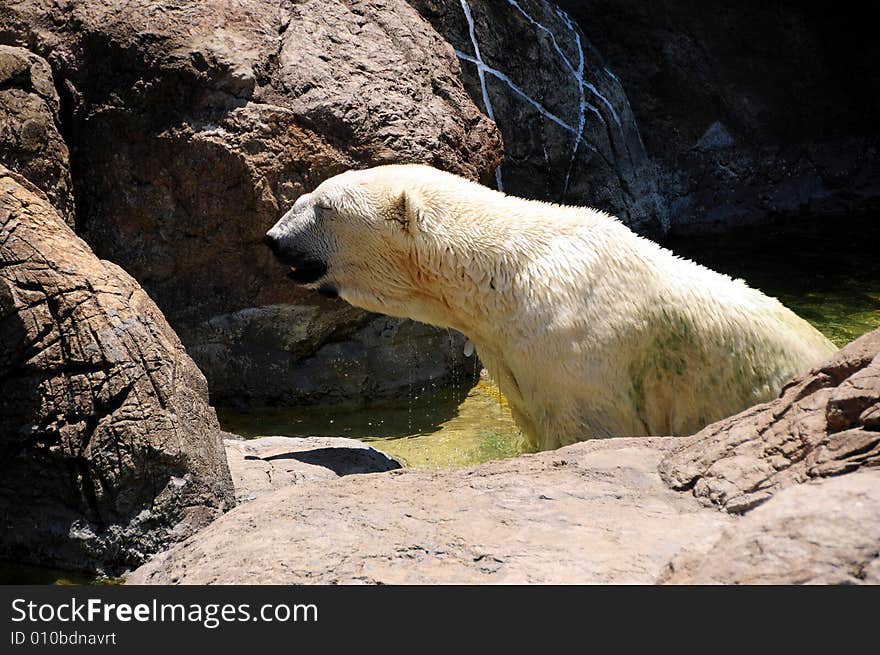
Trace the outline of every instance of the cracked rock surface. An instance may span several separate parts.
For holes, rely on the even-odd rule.
[[[880,584],[880,470],[864,470],[842,476],[815,481],[782,490],[767,503],[750,512],[733,526],[723,532],[713,547],[702,553],[691,553],[675,558],[661,577],[661,582],[675,584]]]
[[[49,61],[62,100],[77,196],[77,230],[100,257],[115,261],[139,281],[161,308],[207,377],[216,401],[310,402],[311,391],[300,394],[298,382],[309,363],[337,373],[321,391],[335,390],[348,398],[392,398],[403,390],[447,384],[452,379],[463,341],[450,348],[432,347],[447,334],[422,325],[402,329],[415,335],[412,341],[362,338],[384,330],[371,325],[377,318],[338,302],[325,300],[290,283],[260,239],[298,196],[345,169],[395,162],[423,162],[475,179],[489,179],[502,155],[501,137],[495,125],[478,110],[461,84],[459,62],[450,46],[403,0],[375,3],[364,0],[205,0],[198,2],[138,0],[121,5],[113,0],[0,0],[0,41],[27,48]],[[323,354],[326,344],[345,346]]]
[[[51,69],[46,61],[25,49],[0,45],[0,164],[22,175],[43,191],[66,222],[73,228],[75,211],[72,180],[70,173],[68,149],[59,131],[60,101],[53,82]]]
[[[130,276],[112,263],[99,260],[70,229],[42,193],[25,179],[0,165],[0,493],[0,558],[112,574],[141,563],[151,554],[195,532],[235,503],[216,416],[209,404],[205,380],[154,303]]]
[[[867,467],[880,467],[880,330],[875,330],[852,342],[823,364],[788,383],[776,400],[753,407],[737,415],[708,426],[695,436],[691,444],[667,457],[660,468],[663,477],[674,488],[691,489],[694,496],[707,505],[715,505],[729,512],[742,513],[766,501],[780,489],[813,479],[837,475]]]
[[[473,468],[432,472],[407,469],[292,485],[261,496],[236,508],[195,536],[148,562],[126,580],[130,583],[172,584],[295,583],[653,583],[669,560],[684,549],[709,548],[722,530],[738,519],[707,508],[689,496],[671,490],[661,482],[655,467],[665,451],[679,442],[674,438],[602,440],[577,444],[555,451],[484,464]]]

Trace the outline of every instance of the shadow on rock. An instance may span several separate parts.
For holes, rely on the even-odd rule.
[[[244,440],[235,438],[225,440],[226,451],[238,503],[246,502],[281,488],[314,481],[322,482],[356,474],[385,472],[402,468],[402,463],[358,440],[339,437],[300,437],[268,436],[255,439]]]
[[[282,459],[293,459],[303,463],[323,467],[332,471],[338,476],[388,471],[402,468],[400,463],[381,452],[370,448],[346,448],[320,448],[313,450],[285,453],[281,453],[264,458],[263,461],[274,461]],[[245,459],[258,459],[253,457],[245,457]]]

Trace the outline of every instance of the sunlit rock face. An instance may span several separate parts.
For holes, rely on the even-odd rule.
[[[495,187],[515,195],[554,202],[594,206],[617,215],[637,231],[658,237],[667,231],[666,212],[655,187],[655,172],[645,150],[622,84],[571,17],[554,3],[537,0],[506,0],[495,2],[476,2],[472,0],[413,0],[409,1],[452,44],[461,63],[463,83],[476,103],[500,128],[505,142],[505,157],[494,178]]]
[[[137,279],[157,303],[207,376],[215,403],[234,403],[245,397],[255,403],[297,403],[339,397],[350,402],[377,400],[450,383],[461,360],[462,339],[450,348],[448,333],[419,325],[388,322],[294,286],[260,239],[297,197],[343,170],[394,162],[427,163],[473,179],[490,181],[503,152],[498,128],[476,107],[461,83],[458,57],[440,35],[407,2],[215,0],[185,3],[156,0],[135,0],[121,9],[106,0],[48,2],[0,2],[0,42],[25,46],[48,60],[61,101],[77,202],[77,230],[100,257],[114,261]],[[322,386],[301,384],[317,369]],[[413,337],[386,338],[386,332]]]

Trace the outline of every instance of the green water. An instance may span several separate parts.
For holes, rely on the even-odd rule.
[[[785,225],[743,229],[723,235],[669,239],[664,245],[683,256],[743,280],[782,301],[840,346],[880,325],[880,260],[877,256],[880,231],[873,220],[848,220],[845,224],[827,219],[817,222],[802,221]],[[363,410],[304,407],[276,408],[244,412],[227,409],[218,410],[224,429],[249,437],[268,435],[307,436],[337,436],[361,439],[416,468],[433,469],[474,464],[518,454],[525,450],[505,401],[490,383],[482,382],[463,398],[452,395],[406,399],[398,404]]]
[[[525,447],[520,438],[506,401],[492,382],[481,381],[465,395],[448,392],[367,409],[337,409],[321,407],[270,408],[247,412],[223,408],[217,410],[223,429],[248,437],[271,435],[348,437],[361,440],[413,467],[431,469],[461,466],[513,456],[524,452]]]
[[[121,579],[100,577],[83,573],[69,571],[47,567],[21,564],[0,560],[0,584],[8,585],[42,584],[65,585],[114,585],[122,583]]]
[[[670,239],[664,244],[679,255],[692,259],[713,269],[747,281],[750,285],[779,300],[822,332],[839,347],[880,325],[880,223],[872,218],[846,221],[842,226],[833,219],[825,219],[819,224],[810,221],[742,229],[726,235]]]

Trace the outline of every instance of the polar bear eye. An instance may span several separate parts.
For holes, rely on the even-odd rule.
[[[316,211],[317,217],[323,219],[326,214],[332,212],[333,208],[329,204],[323,203],[316,203],[314,206]]]

